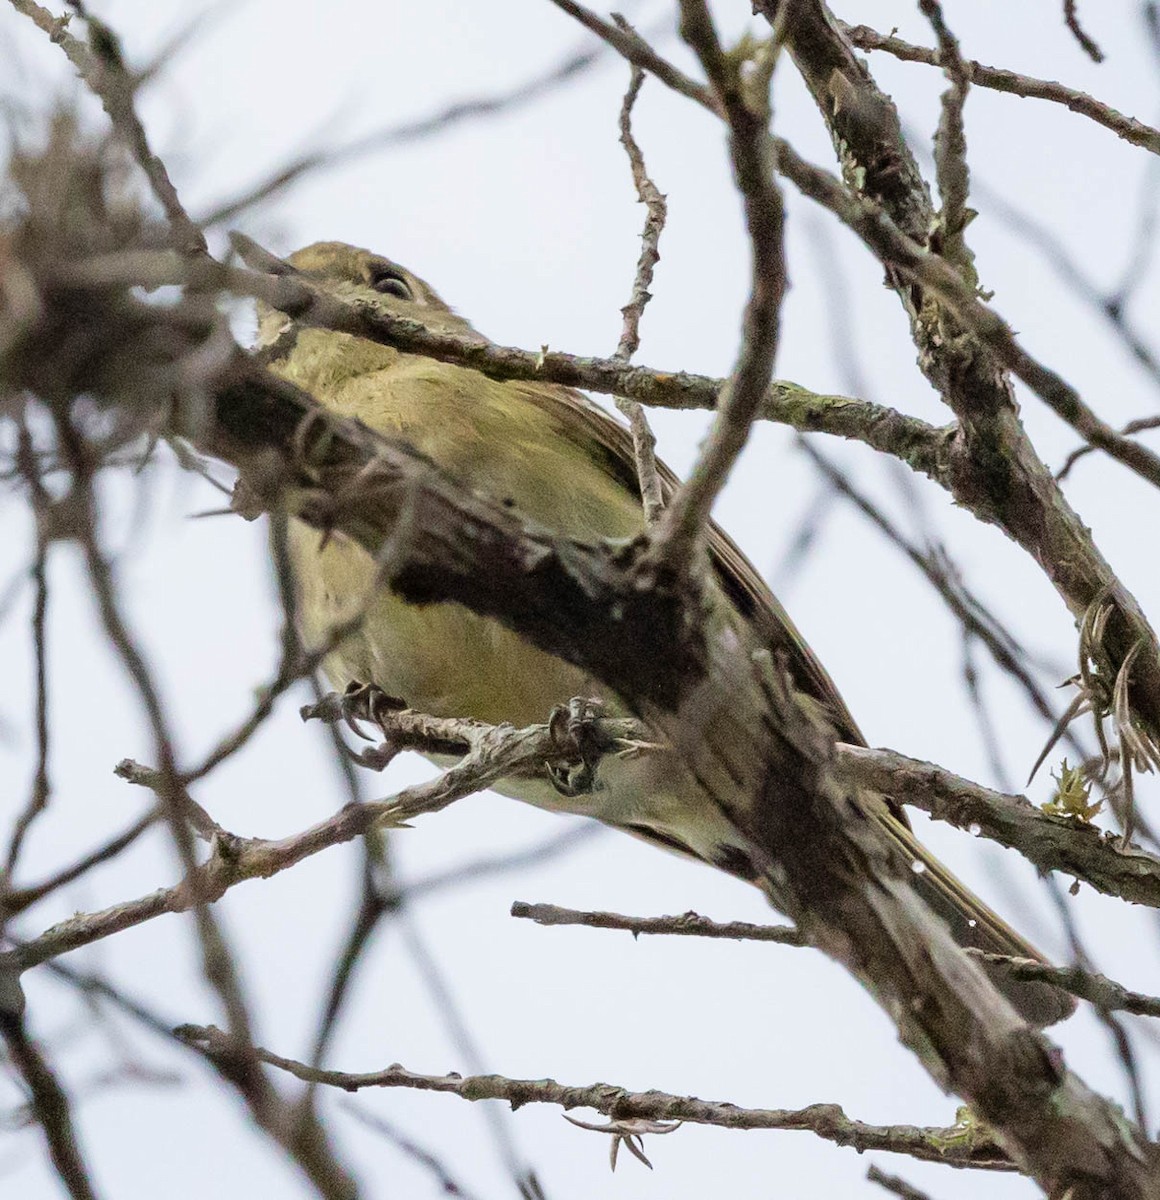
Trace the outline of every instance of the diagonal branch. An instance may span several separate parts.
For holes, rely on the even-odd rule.
[[[28,1089],[30,1110],[44,1134],[52,1164],[61,1183],[72,1200],[96,1200],[97,1194],[80,1148],[72,1118],[70,1100],[45,1057],[27,1031],[25,1014],[6,1002],[12,998],[6,984],[0,984],[5,992],[0,1013],[0,1031],[7,1049],[9,1062]]]
[[[841,746],[839,760],[842,769],[867,787],[875,788],[960,829],[979,834],[1019,852],[1042,872],[1057,871],[1088,883],[1099,892],[1153,907],[1160,907],[1160,860],[1136,847],[1122,848],[1119,836],[1073,820],[1047,814],[1020,796],[1009,796],[968,781],[940,767],[888,750]]]
[[[804,193],[838,216],[882,260],[911,317],[921,368],[959,417],[962,426],[951,431],[943,483],[960,503],[982,520],[996,524],[1034,557],[1078,621],[1099,595],[1115,594],[1115,611],[1105,633],[1107,651],[1120,664],[1138,642],[1145,646],[1132,681],[1132,700],[1151,729],[1160,733],[1160,644],[1134,598],[1123,587],[1029,441],[1017,415],[1005,367],[1024,380],[1091,443],[1112,453],[1146,478],[1160,483],[1160,457],[1123,437],[1094,414],[1059,376],[1024,353],[1001,317],[977,300],[972,287],[951,267],[922,247],[933,217],[929,193],[903,137],[895,109],[842,38],[821,0],[785,0],[789,48],[829,125],[850,191],[825,171],[804,161],[786,142],[776,139],[778,170]],[[719,115],[718,108],[670,63],[658,69],[656,52],[607,35],[602,23],[585,10],[585,23],[628,59]],[[970,341],[945,328],[936,306],[921,303],[926,288],[995,355],[976,352]],[[770,14],[783,11],[770,0],[760,0],[759,9]]]
[[[1071,111],[1094,121],[1129,143],[1160,155],[1160,130],[1123,114],[1083,92],[1055,81],[1039,79],[1005,69],[983,65],[974,60],[964,60],[967,77],[972,84],[1020,97],[1041,99],[1063,105]],[[839,21],[837,26],[855,47],[866,51],[882,50],[904,61],[943,66],[939,51],[910,43],[894,35],[884,35],[865,25],[851,26]]]

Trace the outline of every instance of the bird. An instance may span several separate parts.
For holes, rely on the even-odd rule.
[[[271,370],[311,394],[326,409],[409,445],[463,487],[515,510],[539,526],[571,538],[628,542],[646,528],[631,435],[626,427],[581,393],[549,382],[491,379],[478,371],[350,334],[307,325],[259,302],[258,343]],[[602,683],[496,622],[455,603],[412,605],[378,584],[374,559],[356,542],[292,519],[286,533],[299,635],[306,647],[322,645],[335,627],[358,612],[364,619],[324,658],[323,671],[336,690],[369,685],[428,714],[526,727],[578,697],[595,697],[617,713],[624,708]],[[502,780],[494,789],[547,810],[578,813],[763,887],[742,837],[722,810],[691,785],[674,753],[602,758],[589,788],[564,787],[554,776]],[[722,529],[712,522],[706,535],[711,568],[720,586],[786,667],[797,701],[823,717],[836,740],[858,746],[868,744],[831,679],[759,573]],[[278,268],[338,298],[419,322],[434,332],[482,336],[417,275],[387,257],[339,242],[317,242],[289,255]],[[877,794],[867,801],[875,821],[913,866],[912,885],[962,946],[1042,962],[1048,961],[918,842],[900,805]],[[986,969],[1021,1016],[1040,1028],[1070,1016],[1076,1002],[1049,983],[1016,981],[997,967]],[[657,463],[666,496],[679,485],[673,471]]]

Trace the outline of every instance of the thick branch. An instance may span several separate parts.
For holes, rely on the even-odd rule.
[[[1070,423],[1083,426],[1085,439],[1117,455],[1145,477],[1159,478],[1160,461],[1146,448],[1126,440],[1089,410],[1062,379],[1024,353],[1001,318],[978,301],[970,284],[922,247],[934,216],[925,183],[902,136],[896,112],[843,40],[821,0],[782,0],[793,11],[784,24],[789,49],[830,125],[849,190],[777,139],[777,169],[805,194],[835,213],[880,257],[912,320],[920,367],[962,420],[962,428],[951,430],[946,473],[931,474],[980,519],[996,524],[1034,557],[1078,621],[1097,597],[1114,595],[1116,609],[1105,631],[1105,646],[1113,662],[1120,665],[1138,642],[1144,644],[1132,682],[1132,700],[1152,731],[1160,736],[1160,645],[1137,603],[1119,581],[1031,445],[1019,421],[1008,377],[981,348],[945,323],[937,305],[923,305],[922,288],[930,288],[956,320],[965,318],[972,333]],[[636,40],[612,39],[599,20],[570,0],[568,10],[581,9],[585,23],[628,59],[716,114],[721,112],[697,85]],[[781,9],[773,0],[763,0],[758,7],[776,21]]]
[[[811,941],[844,963],[872,988],[931,1072],[962,1094],[1047,1187],[1075,1186],[1077,1198],[1109,1194],[1143,1197],[1156,1184],[1150,1151],[1113,1111],[1062,1068],[1040,1036],[1020,1024],[980,971],[967,961],[917,899],[903,873],[868,821],[849,822],[850,805],[858,806],[827,774],[828,741],[796,704],[749,627],[710,592],[671,589],[662,578],[643,593],[633,580],[640,547],[612,551],[526,531],[514,513],[461,494],[423,462],[361,429],[319,413],[304,423],[307,409],[293,390],[235,366],[219,391],[219,431],[209,448],[232,456],[261,494],[256,464],[259,445],[282,461],[274,478],[314,485],[303,515],[325,527],[336,527],[377,553],[384,537],[393,542],[392,586],[413,603],[450,598],[503,622],[541,646],[588,669],[627,699],[667,739],[705,789],[707,803],[719,804],[767,855],[782,905]]]
[[[296,512],[311,524],[355,540],[383,563],[387,584],[408,603],[458,602],[579,666],[620,696],[664,740],[703,796],[733,826],[779,905],[810,941],[842,964],[872,992],[932,1076],[967,1100],[1012,1156],[1053,1193],[1071,1192],[1073,1200],[1152,1196],[1160,1186],[1160,1163],[1144,1134],[1073,1075],[1043,1036],[1021,1022],[981,969],[961,952],[913,889],[911,865],[897,852],[859,794],[834,772],[832,730],[793,690],[755,625],[700,573],[669,574],[646,560],[648,544],[588,545],[526,527],[517,513],[464,492],[409,449],[321,411],[302,392],[264,372],[240,352],[222,352],[224,336],[216,320],[185,324],[184,381],[197,364],[196,391],[210,403],[194,433],[201,449],[235,463],[254,499],[269,506],[285,503],[288,488]],[[91,357],[63,363],[40,342],[76,312],[52,308],[61,293],[45,292],[42,312],[26,316],[17,351],[0,364],[0,375],[25,388],[47,379],[53,403],[67,410],[69,396],[87,390],[105,403],[157,395],[158,361],[143,365],[122,338],[87,345]],[[156,313],[118,290],[93,295],[81,315],[86,320],[175,321],[169,308]],[[95,369],[103,353],[119,354],[115,377]],[[213,333],[215,354],[193,355],[203,341]]]
[[[1018,376],[1085,438],[1154,483],[1160,478],[1160,458],[1137,443],[1130,444],[1092,411],[1058,375],[1023,351],[1003,318],[978,300],[973,282],[925,246],[933,218],[929,195],[899,128],[896,113],[842,35],[822,0],[785,0],[787,45],[834,138],[847,188],[785,147],[779,152],[779,169],[807,194],[839,216],[880,259],[909,316],[921,369],[959,419],[959,435],[951,451],[950,486],[957,500],[979,516],[1000,526],[1035,558],[1078,621],[1099,596],[1111,594],[1115,606],[1103,643],[1117,670],[1139,642],[1142,646],[1132,680],[1132,702],[1154,735],[1160,732],[1160,645],[1139,606],[1114,575],[1032,445],[1020,421],[1008,373]]]

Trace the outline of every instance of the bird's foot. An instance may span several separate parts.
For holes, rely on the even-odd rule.
[[[568,704],[556,706],[549,717],[549,731],[564,758],[547,766],[547,773],[555,789],[563,796],[572,798],[588,794],[599,789],[596,773],[603,751],[592,727],[592,722],[603,715],[603,705],[598,699],[577,697],[570,700]]]
[[[361,765],[380,772],[392,761],[399,751],[389,735],[384,719],[387,715],[404,710],[409,706],[402,699],[389,695],[376,685],[356,681],[349,684],[337,701],[338,715],[357,736],[367,741],[375,741],[374,737],[366,732],[361,723],[367,721],[377,725],[385,740],[356,752],[350,748],[351,757]]]
[[[630,1153],[651,1170],[652,1164],[643,1152],[643,1137],[648,1134],[661,1135],[674,1132],[683,1123],[679,1121],[664,1121],[635,1118],[613,1119],[604,1124],[596,1124],[583,1121],[564,1113],[565,1120],[580,1128],[611,1135],[610,1158],[611,1169],[615,1171],[620,1145],[626,1146]]]
[[[382,715],[403,710],[408,707],[403,699],[388,694],[375,684],[352,681],[346,688],[340,698],[341,713],[349,727],[360,736],[370,740],[359,724],[360,721],[369,721],[382,727]]]

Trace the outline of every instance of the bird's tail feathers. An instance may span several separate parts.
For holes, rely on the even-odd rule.
[[[1045,956],[1017,933],[924,848],[911,831],[892,815],[882,814],[880,820],[885,830],[914,870],[914,886],[924,900],[947,924],[956,942],[963,947],[1019,958],[1027,958],[1047,964]],[[1048,983],[1013,979],[1001,964],[984,963],[984,969],[1007,999],[1026,1020],[1038,1027],[1044,1027],[1065,1019],[1075,1010],[1076,1002],[1069,994]]]

